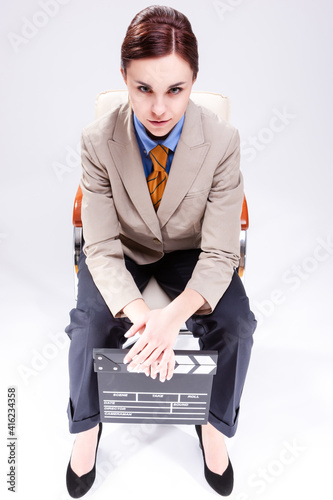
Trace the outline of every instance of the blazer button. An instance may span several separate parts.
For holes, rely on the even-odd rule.
[[[162,243],[158,240],[160,239],[154,238],[154,240],[153,240],[155,244],[159,245]]]

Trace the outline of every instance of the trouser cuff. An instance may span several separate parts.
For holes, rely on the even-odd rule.
[[[74,421],[72,417],[71,404],[70,402],[69,402],[67,411],[69,423],[69,432],[72,434],[83,432],[90,429],[94,427],[98,424],[100,423],[100,413],[97,413],[97,414],[79,421]]]
[[[234,436],[236,432],[238,424],[238,415],[239,411],[237,409],[236,413],[236,417],[233,424],[231,425],[228,424],[224,422],[219,419],[213,414],[210,411],[208,418],[208,422],[212,425],[220,432],[227,437],[230,438]]]

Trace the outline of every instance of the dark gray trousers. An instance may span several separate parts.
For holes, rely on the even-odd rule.
[[[212,313],[208,315],[193,315],[186,323],[187,327],[199,341],[200,349],[218,350],[217,372],[213,379],[213,383],[209,416],[209,422],[227,437],[231,437],[236,433],[241,396],[249,363],[256,321],[249,307],[249,302],[242,283],[235,270],[231,283]],[[131,325],[127,318],[114,318],[97,288],[85,263],[85,255],[81,253],[78,269],[78,290],[77,307],[70,312],[70,323],[65,329],[71,341],[69,352],[70,397],[68,407],[69,427],[70,433],[78,433],[92,428],[100,421],[97,378],[93,368],[92,348],[120,348],[125,340],[124,335]],[[145,288],[152,275],[170,297],[174,298],[182,292],[190,278],[201,250],[187,250],[169,253],[156,263],[140,266],[125,256],[126,265],[141,292]]]

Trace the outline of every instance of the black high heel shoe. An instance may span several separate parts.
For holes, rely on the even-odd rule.
[[[102,432],[102,423],[99,423],[99,429],[96,448],[95,459],[94,465],[91,471],[79,477],[72,469],[69,460],[66,476],[66,480],[67,488],[69,495],[73,498],[79,498],[85,495],[91,488],[95,480],[96,474],[96,464],[97,452],[100,439]]]
[[[233,489],[234,480],[233,469],[229,457],[228,458],[228,464],[227,468],[222,475],[217,474],[213,472],[207,467],[202,440],[202,432],[201,425],[196,425],[195,427],[200,443],[200,447],[202,450],[204,462],[204,471],[205,477],[209,485],[219,494],[223,496],[227,496],[230,495]]]

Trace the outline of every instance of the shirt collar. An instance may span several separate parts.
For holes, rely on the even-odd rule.
[[[151,150],[158,144],[162,144],[167,147],[174,152],[177,146],[184,122],[185,118],[185,113],[172,130],[168,136],[165,140],[154,140],[149,137],[143,124],[139,121],[134,112],[133,113],[134,127],[144,147],[144,153],[148,156]]]

